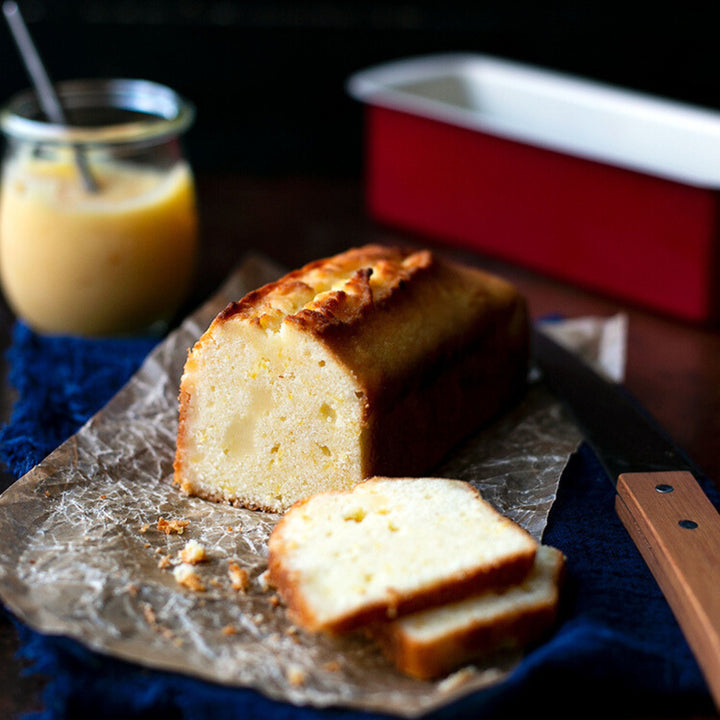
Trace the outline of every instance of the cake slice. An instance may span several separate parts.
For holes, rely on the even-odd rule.
[[[379,642],[385,653],[403,673],[420,679],[427,680],[443,676],[470,661],[486,656],[502,648],[523,647],[540,639],[554,623],[558,609],[560,580],[564,566],[564,558],[560,550],[547,546],[539,546],[534,566],[527,578],[518,584],[503,590],[487,591],[483,594],[437,608],[418,612],[388,623],[377,625],[371,633]]]
[[[374,478],[362,482],[349,491],[322,493],[294,505],[277,524],[269,539],[268,580],[276,587],[294,622],[307,630],[337,634],[465,597],[491,587],[504,587],[523,580],[533,565],[538,543],[519,526],[499,513],[467,482],[442,478]]]
[[[226,307],[189,352],[180,386],[178,430],[174,481],[185,493],[253,508],[281,512],[298,500],[324,490],[345,489],[371,475],[425,475],[454,445],[506,405],[524,386],[528,354],[527,312],[524,300],[510,283],[479,270],[441,260],[432,253],[371,245],[310,264]]]

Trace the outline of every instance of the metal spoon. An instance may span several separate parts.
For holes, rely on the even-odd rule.
[[[55,91],[35,46],[16,2],[12,1],[7,1],[3,3],[2,9],[20,53],[22,60],[35,88],[41,108],[51,122],[61,125],[67,125],[67,121],[63,107]],[[89,192],[95,192],[99,191],[99,186],[91,171],[82,147],[74,145],[75,160],[81,175],[84,187]]]

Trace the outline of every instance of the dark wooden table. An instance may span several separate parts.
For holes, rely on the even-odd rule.
[[[203,252],[197,286],[189,307],[211,294],[246,251],[260,252],[290,268],[352,246],[374,241],[427,244],[423,239],[374,225],[365,214],[361,184],[354,179],[296,177],[280,178],[241,177],[230,175],[199,176],[198,185],[203,224]],[[626,312],[629,318],[628,356],[626,385],[715,483],[720,485],[720,332],[714,328],[702,328],[646,312],[489,258],[436,246],[439,250],[480,265],[513,281],[528,298],[533,318],[556,312],[569,317]],[[22,676],[22,663],[13,656],[17,648],[16,632],[5,620],[0,627],[0,718],[12,718],[41,706],[42,678]],[[0,303],[0,341],[3,350],[8,346],[12,317],[6,307]],[[0,393],[0,410],[5,420],[12,403],[12,392],[5,382]]]

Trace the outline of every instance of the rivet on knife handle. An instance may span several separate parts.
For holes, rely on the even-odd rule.
[[[691,473],[682,471],[623,473],[617,483],[616,510],[666,597],[702,669],[716,705],[720,708],[720,516],[702,490]]]

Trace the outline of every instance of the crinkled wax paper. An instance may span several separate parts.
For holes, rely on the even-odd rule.
[[[185,497],[170,483],[177,422],[177,391],[187,350],[225,303],[280,275],[280,270],[261,258],[247,259],[217,296],[199,310],[152,352],[138,372],[110,403],[71,438],[0,497],[0,596],[16,615],[38,631],[67,635],[98,651],[146,666],[180,672],[225,684],[252,687],[277,700],[317,706],[343,706],[413,717],[501,679],[518,659],[511,656],[458,672],[441,682],[416,682],[393,671],[370,642],[359,638],[338,640],[308,635],[291,626],[282,607],[262,581],[266,565],[266,541],[279,516]],[[540,538],[561,472],[580,434],[539,383],[533,383],[523,402],[462,445],[435,473],[471,480],[490,501]],[[191,539],[206,547],[207,561],[193,566],[195,590],[180,583],[175,573],[178,555]],[[227,572],[232,567],[247,572],[247,587],[238,590],[238,575]],[[170,533],[158,528],[160,517],[169,524]]]

